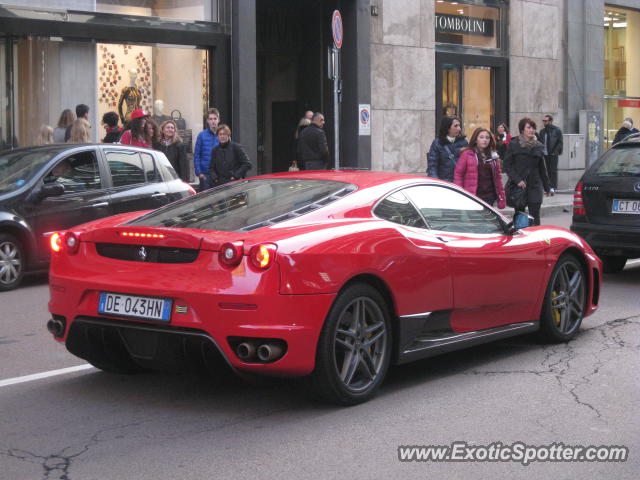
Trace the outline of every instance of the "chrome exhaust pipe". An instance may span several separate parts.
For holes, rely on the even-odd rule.
[[[63,323],[59,320],[55,320],[51,319],[47,322],[47,330],[55,336],[57,337],[61,337],[63,335],[64,331],[64,327]]]
[[[278,359],[282,356],[283,352],[283,347],[275,343],[266,343],[259,346],[257,350],[257,354],[260,361],[265,362],[270,362]]]
[[[255,357],[256,352],[256,348],[254,344],[247,342],[243,342],[238,345],[236,349],[236,353],[239,358],[244,361],[249,361]]]

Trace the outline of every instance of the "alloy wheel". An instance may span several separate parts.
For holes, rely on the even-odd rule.
[[[13,285],[19,278],[21,274],[23,266],[23,259],[19,247],[13,242],[9,241],[0,242],[0,283],[5,286]]]
[[[569,334],[578,327],[582,319],[583,315],[585,300],[585,281],[583,272],[579,265],[575,262],[565,262],[555,271],[555,275],[552,280],[551,297],[551,311],[552,321],[558,332],[565,334]]]
[[[334,364],[337,374],[345,388],[353,393],[362,392],[371,386],[377,379],[385,362],[387,349],[388,333],[384,315],[378,304],[372,299],[368,297],[357,297],[343,309],[338,320],[334,338]]]

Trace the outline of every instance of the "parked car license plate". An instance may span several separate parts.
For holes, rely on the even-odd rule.
[[[640,200],[634,200],[614,199],[612,205],[612,213],[640,214]]]
[[[98,313],[102,314],[123,316],[169,322],[172,308],[172,300],[160,298],[136,296],[105,292],[101,292],[99,298]]]

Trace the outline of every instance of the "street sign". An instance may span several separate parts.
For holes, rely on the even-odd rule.
[[[343,39],[343,24],[341,15],[339,11],[335,10],[332,16],[332,29],[333,41],[336,48],[339,49],[342,47]]]
[[[359,104],[359,136],[368,136],[371,134],[370,111],[370,104]]]

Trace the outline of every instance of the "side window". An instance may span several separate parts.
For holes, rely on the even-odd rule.
[[[431,229],[451,232],[485,234],[503,234],[504,232],[501,220],[497,214],[477,201],[455,190],[446,187],[434,186],[418,186],[409,188],[404,191],[417,207],[425,218]]]
[[[107,160],[112,178],[113,186],[117,187],[145,183],[145,173],[140,156],[137,152],[117,151],[111,151],[106,153]]]
[[[65,189],[65,193],[76,193],[101,189],[102,187],[97,159],[94,151],[86,151],[74,154],[62,160],[52,168],[44,178],[44,183],[47,184],[57,183],[63,185]]]
[[[154,160],[153,155],[146,153],[141,153],[143,167],[146,175],[146,181],[150,183],[156,182],[160,182],[162,180],[158,171],[155,164]]]
[[[426,228],[424,221],[418,212],[413,206],[402,192],[397,192],[383,199],[376,207],[373,213],[377,216],[386,220],[403,225],[422,228]]]

